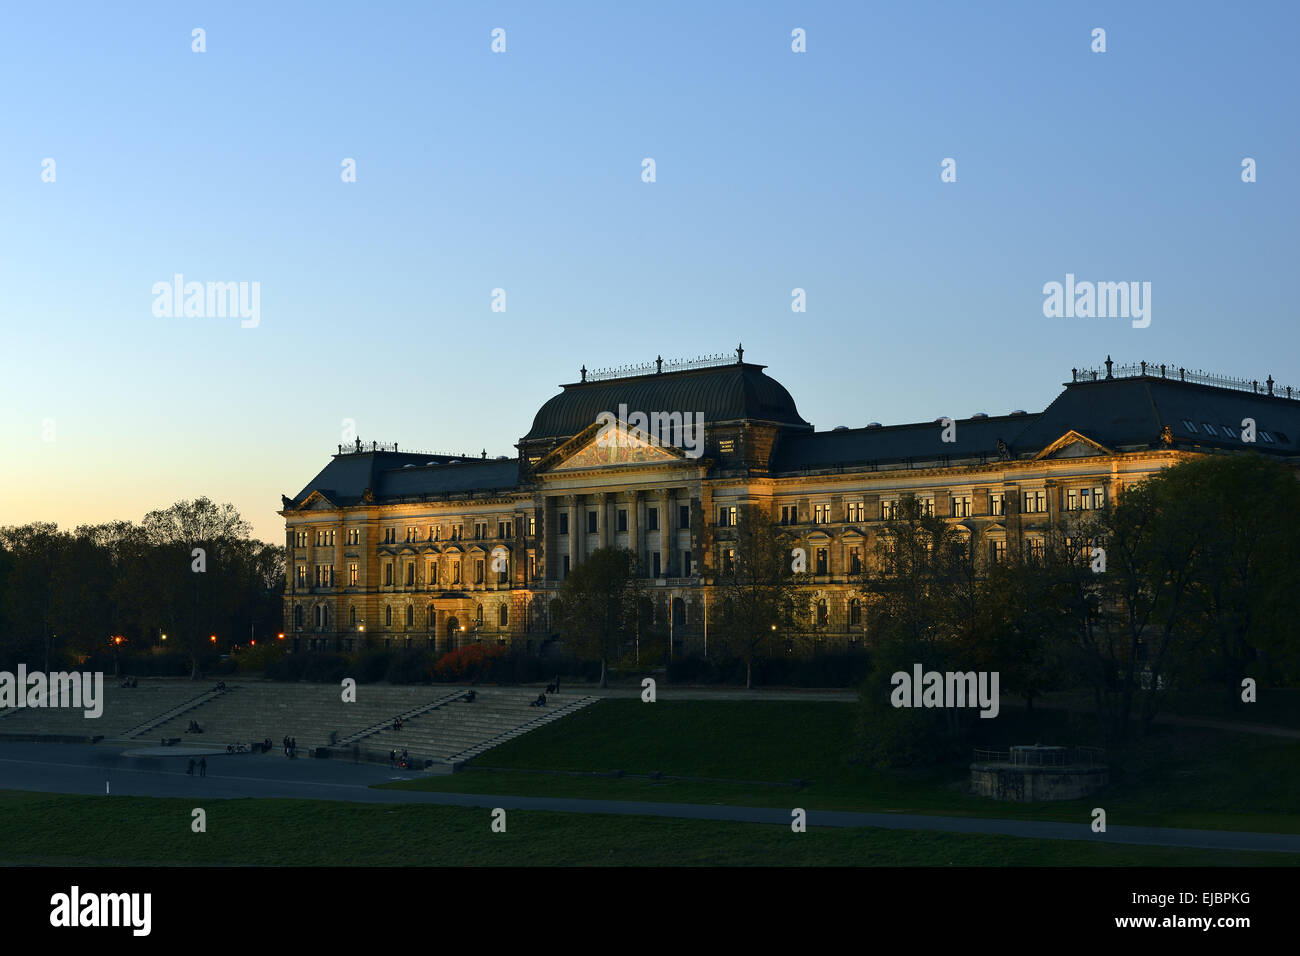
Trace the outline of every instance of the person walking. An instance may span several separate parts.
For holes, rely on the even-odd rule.
[[[201,757],[199,762],[200,774],[201,778],[206,776],[206,759],[203,757]]]

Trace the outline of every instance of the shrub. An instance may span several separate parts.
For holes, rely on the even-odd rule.
[[[491,670],[495,662],[505,657],[509,650],[503,645],[492,645],[472,644],[444,654],[432,668],[432,675],[435,680],[443,682],[475,681],[484,679]]]

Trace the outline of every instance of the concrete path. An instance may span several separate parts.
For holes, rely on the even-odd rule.
[[[120,748],[89,745],[0,744],[0,789],[103,795],[127,795],[216,799],[259,798],[310,799],[373,803],[408,803],[762,823],[789,826],[793,809],[492,795],[372,789],[374,783],[417,776],[380,766],[303,758],[289,760],[280,755],[214,755],[208,762],[207,777],[188,776],[185,755],[127,757]],[[1093,833],[1088,822],[1070,823],[907,814],[808,810],[806,823],[811,827],[861,827],[991,834],[1031,838],[1077,840],[1103,843],[1300,853],[1300,835],[1111,825],[1105,833]]]

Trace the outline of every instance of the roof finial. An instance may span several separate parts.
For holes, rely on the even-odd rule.
[[[743,343],[738,343],[737,350],[737,364],[743,364]]]
[[[581,382],[585,383],[587,376],[587,370],[584,363],[580,370],[581,376]]]
[[[1110,379],[1113,377],[1112,372],[1112,367],[1113,363],[1111,358],[1109,354],[1105,363],[1107,370],[1106,379]]]
[[[656,360],[657,370],[656,374],[662,374],[662,369],[663,361],[661,356],[658,356]]]
[[[1273,387],[1275,383],[1273,378],[1270,373],[1269,377],[1266,381],[1268,392],[1270,396],[1274,394]]]
[[[485,448],[481,451],[481,458],[485,460],[487,456]]]

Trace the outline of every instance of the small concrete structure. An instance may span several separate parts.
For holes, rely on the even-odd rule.
[[[1108,767],[1104,762],[1104,752],[1095,748],[1068,748],[1036,745],[1013,746],[1009,752],[976,750],[971,767],[971,788],[974,793],[996,799],[1026,802],[1077,799],[1095,792],[1108,784]]]

